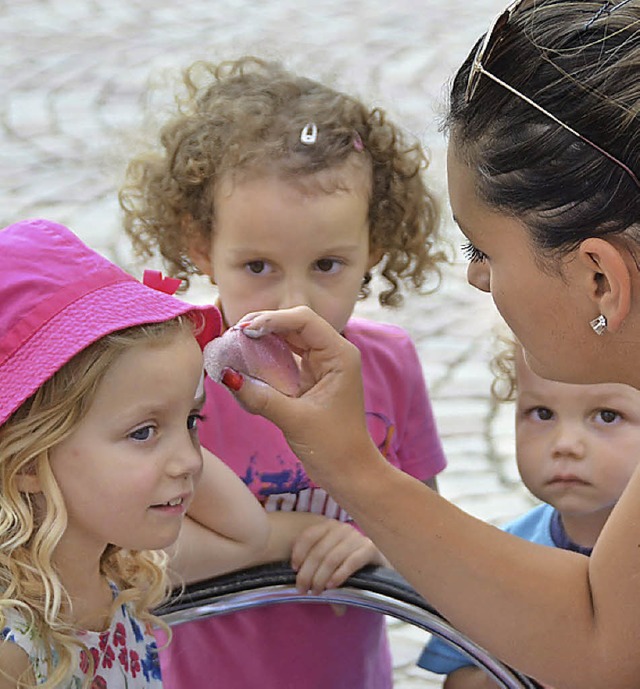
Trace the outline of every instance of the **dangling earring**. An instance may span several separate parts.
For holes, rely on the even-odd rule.
[[[602,335],[606,331],[607,325],[607,320],[604,315],[600,314],[598,317],[590,321],[590,325],[594,332],[598,335]]]

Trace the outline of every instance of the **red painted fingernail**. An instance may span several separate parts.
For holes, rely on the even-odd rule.
[[[239,391],[243,385],[244,381],[244,377],[238,372],[232,369],[228,368],[224,370],[221,378],[221,382],[232,391]]]

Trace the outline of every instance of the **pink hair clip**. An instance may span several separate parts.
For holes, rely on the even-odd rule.
[[[353,145],[354,149],[358,152],[362,152],[364,149],[364,144],[360,135],[357,131],[354,133],[353,140]]]
[[[143,284],[158,291],[171,295],[175,294],[182,282],[180,279],[168,277],[163,277],[160,271],[146,269],[143,274]]]

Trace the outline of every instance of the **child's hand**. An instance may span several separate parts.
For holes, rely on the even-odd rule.
[[[297,571],[296,586],[301,592],[319,594],[324,590],[338,587],[350,576],[367,564],[388,566],[388,562],[372,542],[351,525],[332,519],[326,519],[321,523],[312,525],[300,533],[294,542],[291,559],[292,568]]]

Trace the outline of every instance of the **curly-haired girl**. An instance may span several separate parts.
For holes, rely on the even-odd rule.
[[[445,463],[415,346],[401,328],[351,317],[357,300],[370,292],[370,272],[376,265],[382,282],[379,303],[391,306],[401,303],[403,285],[419,290],[436,275],[444,255],[437,245],[438,207],[423,178],[426,157],[418,143],[412,141],[379,110],[313,80],[291,74],[281,64],[248,57],[218,65],[195,63],[185,73],[186,97],[178,100],[178,111],[161,129],[160,146],[132,160],[120,197],[125,227],[141,255],[161,254],[174,275],[185,279],[197,272],[208,276],[217,287],[226,327],[233,325],[247,312],[307,304],[362,351],[369,432],[390,463],[432,485]],[[353,608],[339,614],[330,606],[301,604],[256,610],[179,626],[162,658],[165,681],[170,687],[200,687],[213,675],[225,688],[303,686],[311,688],[388,689],[392,684],[391,664],[383,617]],[[316,592],[335,586],[366,563],[386,564],[386,560],[326,491],[313,484],[275,426],[240,409],[223,386],[207,380],[207,404],[217,409],[200,427],[201,441],[239,474],[269,512],[274,536],[269,558],[289,559],[298,571],[298,587]]]

